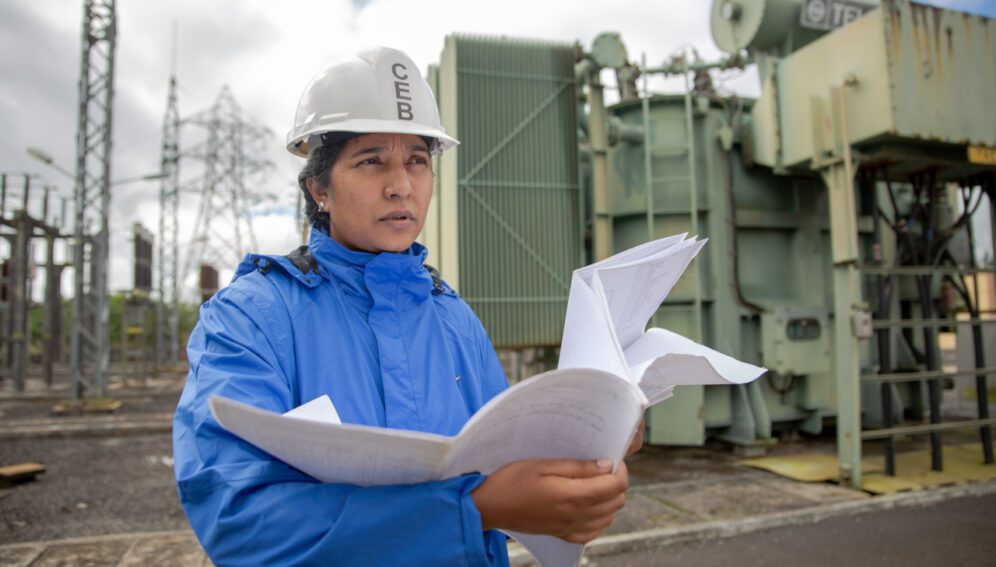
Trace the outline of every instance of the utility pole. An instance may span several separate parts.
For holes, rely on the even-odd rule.
[[[173,56],[166,110],[163,121],[161,160],[161,171],[164,176],[161,182],[158,251],[159,300],[156,304],[156,347],[157,365],[172,365],[177,361],[179,352],[179,303],[178,260],[179,256],[178,233],[178,217],[180,188],[179,169],[179,156],[180,119],[178,108],[176,72],[176,27],[174,23],[173,34]]]
[[[27,366],[29,335],[29,312],[28,279],[30,244],[34,224],[27,210],[30,188],[30,176],[25,175],[22,207],[14,212],[12,223],[15,233],[11,240],[12,248],[8,288],[10,313],[9,356],[11,373],[15,391],[24,391]]]
[[[4,230],[0,235],[9,241],[10,254],[4,263],[2,282],[4,297],[0,298],[3,344],[2,369],[10,375],[14,391],[24,391],[28,375],[30,340],[31,286],[33,266],[32,243],[37,236],[45,239],[47,253],[46,266],[42,368],[46,386],[52,386],[53,362],[61,356],[61,307],[59,294],[61,269],[66,266],[54,264],[55,239],[62,237],[58,227],[49,223],[50,186],[44,187],[40,216],[34,218],[29,212],[32,174],[23,174],[24,184],[20,204],[8,218],[6,207],[8,173],[0,176],[0,227],[13,230],[12,234]]]
[[[108,276],[110,183],[114,57],[116,45],[116,13],[115,0],[84,0],[79,88],[79,104],[74,202],[75,222],[73,240],[74,291],[70,368],[70,398],[78,401],[90,387],[100,398],[106,395],[110,357]]]

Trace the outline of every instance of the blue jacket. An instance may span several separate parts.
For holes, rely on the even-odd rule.
[[[174,418],[173,435],[176,476],[181,504],[204,549],[218,565],[508,565],[505,535],[484,531],[470,492],[483,481],[482,475],[469,475],[431,483],[369,487],[340,484],[322,484],[221,429],[210,413],[206,402],[212,393],[282,413],[327,393],[344,422],[453,435],[475,411],[507,386],[504,374],[482,326],[468,306],[449,287],[436,288],[423,263],[427,251],[417,243],[405,253],[367,254],[348,250],[316,229],[308,243],[319,273],[303,273],[284,257],[250,255],[239,267],[232,282],[203,306],[188,345],[190,372]]]

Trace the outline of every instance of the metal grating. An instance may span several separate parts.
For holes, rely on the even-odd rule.
[[[452,279],[455,265],[458,290],[480,317],[496,347],[508,348],[559,344],[572,270],[579,266],[582,251],[579,208],[576,87],[574,77],[574,49],[572,45],[451,35],[446,43],[438,73],[442,114],[446,129],[462,141],[456,153],[455,169],[441,175],[440,195],[444,208],[450,203],[456,215],[441,215],[440,242],[456,237],[456,250],[441,262],[444,277]]]

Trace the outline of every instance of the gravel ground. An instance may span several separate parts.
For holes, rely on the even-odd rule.
[[[48,470],[35,481],[0,490],[0,544],[111,534],[183,529],[188,525],[178,502],[173,478],[171,440],[168,433],[138,436],[25,439],[0,441],[0,465],[39,461]],[[715,478],[743,472],[743,468],[734,464],[731,451],[718,448],[662,448],[650,447],[629,459],[632,486],[680,480]]]
[[[35,481],[0,490],[0,544],[119,533],[182,529],[188,525],[178,501],[172,470],[172,448],[169,433],[143,436],[97,438],[12,440],[0,442],[0,465],[34,461],[44,464],[47,470]]]

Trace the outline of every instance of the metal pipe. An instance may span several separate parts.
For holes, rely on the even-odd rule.
[[[913,372],[905,372],[886,374],[869,374],[860,376],[860,381],[864,383],[891,382],[907,382],[924,380],[943,379],[951,378],[959,376],[977,376],[996,373],[996,367],[991,367],[972,370],[964,370],[953,372],[946,372],[939,370],[935,371]]]
[[[966,293],[963,298],[967,305],[972,321],[972,329],[974,360],[976,369],[984,368],[986,363],[980,313],[979,281],[978,274],[973,274],[973,293],[971,298]],[[977,408],[979,419],[989,419],[987,374],[978,374],[975,379]],[[992,441],[992,430],[988,427],[980,427],[980,439],[983,449],[985,464],[992,464],[994,460]],[[975,241],[971,222],[966,222],[966,228],[970,253],[969,264],[973,267],[977,267],[977,261],[975,255]],[[980,187],[980,203],[984,189]],[[967,282],[961,277],[963,286]]]
[[[618,116],[610,116],[608,120],[608,133],[609,143],[613,145],[622,142],[635,143],[644,143],[645,139],[644,127],[623,122]]]
[[[877,320],[872,323],[873,329],[898,328],[937,327],[952,326],[958,323],[959,321],[948,319],[933,319],[929,320],[921,319],[911,319],[907,320],[897,319],[890,319],[886,320]],[[988,319],[986,320],[979,320],[978,324],[996,324],[996,319]]]
[[[593,235],[594,260],[598,261],[610,257],[613,252],[613,242],[611,208],[608,181],[607,151],[608,147],[607,112],[604,102],[603,86],[596,70],[589,77],[589,137],[591,149],[594,220]]]
[[[932,317],[932,308],[930,294],[930,285],[932,277],[928,275],[916,277],[918,287],[921,313],[924,318],[928,319]],[[930,422],[935,425],[941,422],[940,399],[941,395],[938,380],[934,379],[928,382],[928,399],[930,411]],[[927,370],[932,371],[938,370],[934,335],[932,327],[924,327],[922,332]],[[942,437],[938,431],[932,431],[930,434],[932,470],[943,471]]]
[[[691,225],[691,232],[692,236],[698,236],[698,212],[697,179],[696,172],[697,166],[695,146],[694,124],[691,97],[691,84],[689,80],[689,73],[688,60],[687,55],[682,59],[684,72],[685,88],[686,140],[688,151],[688,162],[689,172],[688,176]],[[702,305],[701,288],[702,284],[701,273],[698,262],[691,260],[694,267],[695,284],[693,288],[694,298],[694,310],[693,317],[696,340],[701,343],[704,339],[702,329]]]
[[[654,240],[656,235],[655,226],[655,219],[652,153],[649,102],[650,95],[649,86],[649,79],[648,75],[643,75],[643,93],[641,99],[641,112],[643,124],[644,148],[645,200],[646,206],[647,242]],[[641,56],[641,64],[645,66],[646,62],[646,53]]]
[[[876,337],[880,374],[887,374],[891,372],[891,354],[890,350],[892,335],[890,328],[874,327]],[[878,297],[876,318],[881,318],[889,316],[891,311],[891,299],[889,291],[892,276],[884,274],[875,277],[876,292]],[[884,428],[889,429],[894,426],[892,396],[893,386],[888,382],[881,382],[879,387],[880,391]],[[896,476],[895,457],[896,449],[894,437],[885,437],[884,442],[884,449],[885,471],[888,476]],[[880,265],[883,263],[882,252],[883,243],[882,239],[881,220],[875,219],[873,226],[873,235],[876,247],[874,261]],[[865,176],[865,183],[860,184],[860,190],[864,191],[866,196],[870,191],[874,208],[878,211],[878,195],[873,177],[870,184]]]
[[[687,56],[676,57],[669,62],[663,65],[655,67],[646,67],[642,65],[639,71],[643,74],[659,74],[668,75],[687,74],[688,71],[696,72],[716,69],[717,70],[724,70],[734,68],[743,68],[754,62],[753,57],[744,57],[739,54],[733,54],[714,62],[708,62],[698,61],[691,63],[687,63]]]
[[[865,274],[893,274],[899,276],[908,276],[921,274],[950,275],[985,273],[990,273],[993,269],[949,266],[905,266],[887,267],[866,265],[862,265],[857,268]]]
[[[990,427],[996,424],[996,418],[982,419],[950,422],[939,424],[931,424],[914,426],[896,427],[889,429],[884,429],[863,431],[860,436],[862,440],[869,440],[880,439],[893,436],[906,435],[938,434],[944,431],[948,431],[978,427]]]
[[[765,313],[765,308],[747,299],[743,293],[739,271],[739,246],[737,236],[738,223],[736,206],[732,152],[726,152],[726,173],[728,218],[731,252],[730,256],[732,281],[733,285],[734,297],[738,304],[758,314]]]
[[[975,358],[975,365],[977,369],[984,368],[986,363],[982,331],[982,327],[976,324],[979,320],[979,315],[977,310],[972,314],[973,320],[972,333]],[[977,406],[979,419],[989,419],[987,375],[983,373],[976,376],[976,390]],[[980,435],[986,464],[992,464],[994,460],[992,441],[992,430],[988,427],[980,427]],[[976,289],[979,282],[976,282]]]

